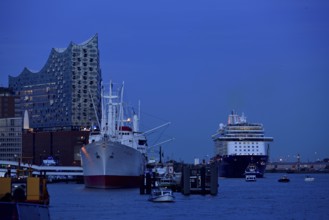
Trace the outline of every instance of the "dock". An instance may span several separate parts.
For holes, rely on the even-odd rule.
[[[209,194],[214,196],[218,194],[218,168],[215,164],[187,165],[186,164],[182,166],[180,173],[180,181],[174,181],[168,182],[165,174],[161,177],[155,172],[147,172],[141,176],[140,194],[150,194],[152,188],[154,187],[163,186],[171,189],[176,192],[180,192],[184,195],[189,195],[198,194],[205,195]]]
[[[24,173],[30,173],[35,176],[46,176],[48,182],[70,181],[74,181],[79,182],[83,181],[83,171],[82,167],[74,166],[41,166],[24,163],[22,163],[15,161],[8,161],[0,160],[0,176],[10,175],[17,175],[17,172],[22,172],[21,175],[24,175]]]
[[[197,194],[205,195],[208,194],[213,195],[213,196],[218,194],[218,168],[215,164],[209,165],[210,164],[206,165],[186,165],[183,167],[182,180],[182,194],[186,195]]]

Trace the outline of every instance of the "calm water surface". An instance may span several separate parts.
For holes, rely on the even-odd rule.
[[[244,179],[231,179],[219,178],[219,192],[217,196],[205,195],[207,196],[195,195],[185,196],[180,193],[175,193],[176,199],[176,203],[166,203],[160,204],[147,201],[149,195],[139,195],[139,189],[127,189],[111,190],[93,189],[85,188],[83,184],[49,184],[49,192],[51,196],[50,214],[52,220],[69,219],[186,219],[313,219],[329,219],[329,174],[314,174],[315,182],[304,182],[305,175],[301,174],[287,174],[291,181],[288,183],[280,183],[277,181],[283,174],[266,174],[265,178],[259,179],[255,182],[245,182]]]

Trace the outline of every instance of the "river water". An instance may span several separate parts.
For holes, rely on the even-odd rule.
[[[277,180],[283,175],[276,173],[268,173],[265,177],[254,182],[247,182],[243,179],[235,179],[219,178],[219,188],[217,196],[205,195],[195,195],[185,196],[180,193],[175,193],[176,201],[173,203],[153,203],[148,201],[148,195],[139,195],[139,189],[119,189],[113,190],[93,189],[85,188],[83,184],[67,183],[60,183],[48,185],[51,198],[50,211],[51,220],[74,219],[157,219],[255,219],[310,219],[314,220],[319,219],[329,219],[329,174],[314,174],[315,182],[304,182],[304,174],[287,174],[291,181],[288,183],[279,183]]]

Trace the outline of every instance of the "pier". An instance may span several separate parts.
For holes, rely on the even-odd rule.
[[[35,176],[39,176],[43,175],[46,176],[48,181],[50,182],[55,181],[66,181],[70,180],[80,182],[83,180],[83,172],[82,167],[74,166],[41,166],[24,163],[23,163],[16,161],[8,161],[0,160],[0,176],[11,175],[16,175],[18,171],[19,172],[24,175],[24,173],[33,173],[31,174]]]
[[[218,191],[218,169],[216,165],[186,165],[183,167],[182,180],[182,194],[187,195],[196,194],[200,194],[204,195],[208,194],[213,195],[217,195]]]
[[[218,168],[216,165],[202,164],[199,165],[183,165],[180,171],[176,175],[179,173],[180,175],[179,181],[169,178],[165,173],[163,176],[159,176],[156,172],[148,172],[141,176],[140,194],[150,194],[152,187],[166,187],[172,189],[173,191],[180,192],[184,195],[200,194],[204,195],[208,194],[216,196],[218,192]]]
[[[266,172],[271,173],[281,172],[298,173],[329,173],[329,162],[325,161],[307,162],[302,162],[298,161],[296,162],[271,162],[267,164],[266,168]]]

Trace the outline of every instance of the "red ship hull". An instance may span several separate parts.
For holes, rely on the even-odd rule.
[[[84,182],[86,187],[95,188],[105,188],[103,189],[110,188],[130,188],[139,187],[141,182],[141,176],[108,176],[100,175],[98,176],[84,176]]]

